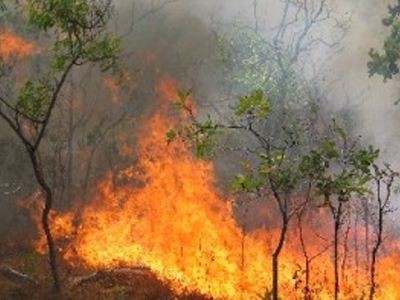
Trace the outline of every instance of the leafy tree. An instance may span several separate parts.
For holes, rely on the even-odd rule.
[[[388,7],[388,16],[382,20],[383,26],[390,28],[390,34],[386,38],[384,42],[382,51],[380,52],[372,48],[369,53],[370,57],[370,61],[368,63],[368,67],[370,76],[377,74],[383,76],[384,80],[391,79],[395,75],[399,73],[400,45],[400,0],[394,5]]]
[[[6,122],[22,143],[30,159],[35,177],[42,191],[45,202],[41,219],[43,229],[47,240],[49,260],[55,291],[60,291],[60,282],[56,259],[56,251],[49,221],[49,215],[54,201],[53,192],[44,173],[44,167],[40,159],[39,151],[55,106],[60,99],[61,92],[69,75],[75,67],[90,64],[98,65],[101,71],[118,70],[116,63],[120,45],[119,39],[106,31],[106,26],[112,12],[111,1],[107,0],[98,1],[80,0],[73,0],[69,1],[59,0],[42,1],[27,0],[23,7],[23,12],[26,16],[27,26],[31,26],[51,37],[52,44],[49,62],[38,75],[26,81],[16,95],[6,94],[0,96],[0,116]],[[3,67],[7,67],[7,61],[2,60]]]
[[[327,207],[331,214],[334,226],[334,296],[336,300],[339,299],[340,288],[339,275],[339,235],[344,219],[345,213],[349,206],[349,204],[355,195],[361,196],[370,193],[368,186],[373,177],[372,172],[372,167],[379,154],[379,150],[375,149],[373,146],[363,147],[359,145],[358,141],[352,142],[342,128],[333,121],[331,138],[323,140],[316,149],[310,151],[310,154],[304,156],[302,160],[300,168],[303,174],[307,175],[314,180],[314,187],[318,194],[322,196],[324,200],[323,205]]]

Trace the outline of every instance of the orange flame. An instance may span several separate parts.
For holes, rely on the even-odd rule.
[[[37,50],[33,43],[27,41],[21,38],[10,32],[6,31],[0,31],[0,55],[5,61],[12,57],[23,58],[34,54]]]

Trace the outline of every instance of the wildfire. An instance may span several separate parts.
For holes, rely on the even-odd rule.
[[[178,142],[167,147],[165,133],[175,124],[160,114],[156,114],[139,131],[143,133],[139,140],[139,164],[134,168],[137,172],[124,172],[125,176],[130,176],[132,180],[139,180],[141,187],[129,186],[113,189],[110,177],[99,185],[99,195],[83,210],[82,219],[74,245],[76,253],[90,267],[108,267],[141,263],[148,266],[163,279],[170,281],[178,291],[193,290],[216,297],[225,297],[234,299],[241,295],[245,299],[254,298],[256,292],[264,289],[267,282],[266,275],[262,271],[268,263],[267,256],[261,244],[256,248],[256,241],[249,240],[253,251],[246,253],[246,261],[254,261],[254,265],[246,270],[242,264],[243,256],[241,249],[241,233],[233,218],[229,206],[222,201],[216,188],[213,166],[209,163],[196,160],[187,147]],[[171,93],[163,94],[161,89],[161,95],[168,100],[175,96]]]
[[[96,196],[80,210],[79,218],[71,213],[63,214],[52,213],[53,232],[57,238],[73,235],[70,246],[64,251],[64,259],[73,265],[77,258],[88,268],[108,268],[141,264],[146,265],[161,279],[169,282],[177,293],[196,291],[217,299],[259,299],[263,297],[271,279],[270,256],[276,241],[278,228],[244,233],[234,218],[231,205],[233,199],[224,199],[217,187],[213,163],[197,160],[186,144],[178,140],[168,145],[164,134],[178,122],[164,113],[165,104],[160,106],[160,110],[140,128],[137,149],[139,161],[137,165],[120,172],[126,183],[122,186],[115,186],[110,173],[97,187]],[[282,299],[302,299],[304,284],[303,256],[300,250],[295,226],[293,226],[280,261],[280,291]],[[320,253],[312,262],[311,269],[313,296],[317,299],[332,299],[332,262],[330,248],[322,251],[313,232],[305,226],[306,240],[311,256]],[[381,261],[379,266],[381,283],[379,299],[400,299],[400,286],[398,273],[393,267],[398,258],[391,257]],[[368,278],[358,276],[350,261],[343,281],[342,299],[361,299],[368,287]],[[180,84],[170,76],[164,76],[155,87],[161,100],[177,100],[176,91]],[[37,244],[39,251],[43,249],[43,241]],[[74,228],[74,216],[79,226]],[[324,221],[323,228],[331,225]]]
[[[36,47],[31,43],[23,39],[8,31],[0,31],[0,56],[6,61],[10,59],[10,57],[24,58],[33,54],[36,52]]]

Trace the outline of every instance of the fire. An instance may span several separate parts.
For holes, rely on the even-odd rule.
[[[31,43],[23,39],[8,31],[0,31],[0,56],[6,61],[10,59],[11,57],[24,58],[33,54],[36,52],[36,48],[33,43]]]
[[[164,74],[161,80],[160,79],[156,85],[156,90],[159,95],[165,100],[172,101],[177,101],[179,100],[177,92],[179,88],[179,84],[173,77],[168,74]],[[188,99],[190,103],[191,102],[193,101],[192,99]]]
[[[183,144],[177,143],[167,146],[165,132],[175,124],[158,113],[140,130],[143,134],[139,139],[139,153],[140,163],[133,169],[137,171],[124,172],[133,182],[140,181],[135,185],[113,189],[111,178],[108,178],[99,185],[99,194],[83,211],[77,236],[74,242],[74,250],[88,267],[103,268],[134,264],[145,264],[163,279],[170,281],[178,291],[193,290],[216,297],[236,299],[241,296],[245,299],[254,298],[257,291],[263,290],[267,282],[266,274],[262,272],[269,263],[263,246],[254,240],[247,241],[252,251],[247,253],[245,260],[254,262],[253,266],[247,269],[242,265],[241,232],[233,218],[228,202],[223,202],[215,186],[213,166],[209,163],[196,160]]]
[[[51,220],[55,239],[71,237],[70,245],[63,251],[64,259],[71,264],[75,264],[77,260],[87,268],[109,268],[139,264],[148,266],[159,278],[170,283],[177,293],[195,291],[217,299],[250,300],[262,298],[270,284],[271,276],[271,254],[276,244],[279,225],[271,229],[261,229],[245,234],[234,218],[232,206],[233,198],[224,198],[218,188],[213,163],[196,159],[184,141],[177,140],[168,145],[164,134],[179,122],[179,118],[173,119],[166,111],[165,102],[154,115],[140,127],[137,146],[138,164],[120,172],[117,177],[124,179],[124,185],[114,185],[111,173],[98,184],[94,197],[75,215],[70,212],[63,214],[53,212]],[[333,277],[332,251],[329,240],[322,242],[319,237],[329,231],[332,226],[327,220],[329,215],[322,213],[304,224],[305,239],[310,257],[316,255],[310,266],[311,274],[310,285],[314,299],[332,299]],[[300,249],[296,224],[292,224],[280,262],[280,292],[282,299],[303,299],[304,281],[304,257]],[[379,261],[378,270],[380,286],[377,299],[400,299],[400,285],[398,273],[393,267],[398,261],[398,257],[388,257]],[[358,274],[352,254],[348,254],[346,272],[342,279],[341,299],[362,299],[368,292],[368,278]],[[177,101],[176,90],[180,84],[167,74],[156,84],[156,91],[161,99]],[[38,251],[43,252],[43,239],[37,245]],[[322,222],[320,226],[308,226],[312,222]],[[341,249],[341,257],[345,257],[345,249]],[[314,227],[321,229],[317,234]],[[324,251],[324,243],[329,245]]]

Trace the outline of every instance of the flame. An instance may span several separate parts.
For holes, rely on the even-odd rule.
[[[99,195],[84,209],[78,234],[74,242],[75,253],[90,267],[114,267],[119,265],[144,264],[148,266],[160,277],[171,282],[178,292],[187,289],[193,290],[216,297],[226,297],[234,299],[240,294],[245,299],[254,298],[256,292],[264,289],[268,279],[262,271],[268,263],[267,256],[261,244],[256,248],[257,241],[249,240],[251,252],[247,253],[246,261],[254,261],[254,266],[243,271],[241,247],[241,233],[233,218],[229,205],[222,201],[216,190],[213,166],[209,163],[198,161],[191,154],[189,149],[178,143],[167,147],[165,133],[173,124],[158,113],[140,130],[144,133],[140,138],[139,147],[140,165],[123,174],[133,180],[140,180],[142,187],[133,187],[113,188],[111,175],[99,185]]]
[[[177,92],[179,89],[179,85],[178,81],[174,79],[171,75],[167,74],[164,74],[162,78],[158,81],[155,88],[158,94],[165,100],[171,101],[174,102],[178,101],[179,99]],[[190,99],[190,102],[192,102],[192,99]]]
[[[271,280],[271,254],[275,246],[279,232],[279,223],[271,229],[260,229],[245,234],[234,218],[231,197],[224,198],[218,188],[213,163],[195,159],[187,145],[179,139],[168,145],[164,134],[181,120],[167,117],[165,105],[160,105],[159,111],[140,127],[137,147],[138,161],[136,165],[120,171],[117,177],[123,179],[124,185],[114,185],[113,174],[109,173],[97,186],[95,196],[74,215],[69,212],[64,214],[53,212],[51,220],[54,235],[58,238],[72,237],[69,246],[64,248],[64,259],[71,264],[78,262],[88,268],[109,268],[139,264],[148,266],[159,278],[168,282],[177,293],[198,292],[217,299],[250,300],[262,298]],[[333,270],[331,241],[322,236],[332,236],[332,225],[326,210],[321,209],[316,216],[308,218],[304,225],[305,240],[310,257],[315,256],[312,262],[310,284],[313,299],[329,300],[333,295]],[[280,293],[282,299],[304,299],[304,259],[298,239],[298,228],[293,221],[279,263]],[[353,254],[347,253],[346,273],[341,274],[341,299],[361,299],[368,294],[368,273],[355,266]],[[388,256],[379,260],[378,273],[379,288],[376,299],[400,299],[399,272],[394,268],[400,257]],[[176,91],[180,84],[169,75],[164,75],[157,84],[155,89],[161,99],[177,101]],[[36,243],[38,251],[43,252],[43,238]],[[341,258],[345,257],[346,249],[341,247]],[[189,104],[194,107],[193,99],[189,98]],[[356,231],[348,234],[362,234]]]
[[[6,61],[10,59],[11,57],[24,58],[34,54],[37,50],[33,43],[27,41],[23,39],[8,31],[0,31],[0,56]]]

